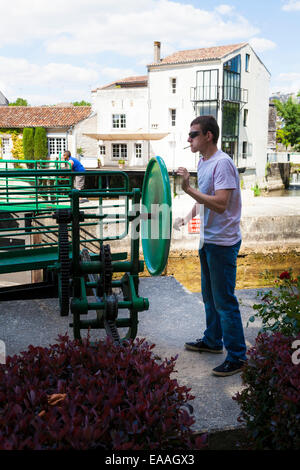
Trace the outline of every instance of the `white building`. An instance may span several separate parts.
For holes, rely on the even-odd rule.
[[[4,159],[18,158],[14,147],[18,139],[22,139],[23,129],[27,127],[44,127],[46,131],[48,147],[48,157],[52,159],[56,159],[63,154],[64,150],[69,149],[74,157],[76,156],[77,148],[81,147],[87,156],[97,154],[97,146],[95,140],[84,136],[83,131],[96,128],[96,118],[92,113],[91,106],[0,106],[0,136],[1,140],[0,151],[0,156]]]
[[[240,170],[250,174],[258,181],[262,181],[265,174],[268,131],[269,89],[270,74],[249,44],[246,43],[190,50],[177,52],[164,58],[160,57],[160,42],[154,42],[154,62],[148,66],[148,75],[141,77],[130,77],[97,89],[93,91],[94,111],[97,115],[97,133],[87,135],[97,139],[102,162],[106,166],[117,166],[119,160],[126,160],[129,169],[145,168],[148,160],[155,154],[163,157],[170,172],[183,165],[192,171],[196,170],[197,156],[191,154],[188,149],[182,150],[187,145],[187,136],[192,118],[202,114],[211,114],[215,116],[220,126],[220,135],[219,146],[231,156]]]
[[[163,139],[168,133],[157,133],[155,129],[150,132],[149,125],[148,92],[148,80],[147,76],[138,76],[136,77],[129,77],[97,89],[92,92],[94,105],[93,108],[97,115],[97,132],[93,134],[87,134],[87,136],[96,138],[98,142],[98,150],[102,165],[108,167],[118,166],[119,162],[124,160],[127,168],[145,169],[151,153],[150,142],[157,139]]]

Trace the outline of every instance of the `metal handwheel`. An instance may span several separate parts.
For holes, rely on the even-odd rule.
[[[57,219],[60,225],[59,246],[59,266],[58,271],[60,287],[59,291],[61,315],[67,315],[69,310],[69,277],[71,277],[71,300],[70,305],[73,316],[73,332],[76,339],[81,339],[81,329],[103,329],[110,338],[117,344],[136,337],[138,324],[138,312],[149,309],[148,299],[139,296],[138,292],[139,282],[139,272],[143,271],[144,263],[139,260],[139,237],[131,236],[131,253],[129,261],[117,253],[111,253],[109,244],[104,243],[105,239],[102,231],[102,236],[99,240],[99,254],[92,253],[86,248],[82,248],[80,222],[85,223],[89,218],[96,219],[101,223],[106,216],[109,224],[109,217],[103,213],[102,197],[107,197],[108,189],[97,191],[99,199],[99,213],[90,215],[79,209],[79,191],[71,190],[71,211],[62,211]],[[130,192],[127,187],[123,193],[125,198],[132,198],[132,211],[127,210],[124,214],[117,213],[116,220],[125,217],[126,223],[135,222],[136,234],[141,230],[142,245],[146,267],[152,276],[161,274],[165,268],[168,257],[171,239],[172,218],[171,205],[171,192],[167,169],[161,157],[156,157],[151,159],[147,167],[142,192],[136,188]],[[68,222],[72,227],[72,261],[70,270],[68,233]],[[120,280],[113,280],[113,272],[124,272]],[[116,295],[115,287],[121,289],[122,295]],[[88,191],[84,191],[84,196],[93,196]],[[125,311],[124,316],[118,317],[121,310]],[[91,312],[95,312],[95,317],[87,316]],[[140,203],[142,201],[142,207],[139,211]]]

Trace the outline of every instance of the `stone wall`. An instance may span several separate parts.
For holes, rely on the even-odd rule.
[[[289,184],[290,172],[290,163],[270,163],[266,169],[266,187],[268,190],[283,189],[288,188]]]

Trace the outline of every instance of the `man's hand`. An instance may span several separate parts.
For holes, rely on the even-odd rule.
[[[182,181],[181,185],[184,192],[185,191],[186,192],[190,185],[189,179],[190,175],[186,168],[182,167],[179,167],[177,171],[177,174],[180,176],[182,176]]]
[[[185,223],[184,218],[180,217],[179,217],[177,218],[176,218],[173,224],[173,227],[174,229],[179,231],[181,227],[185,225]]]

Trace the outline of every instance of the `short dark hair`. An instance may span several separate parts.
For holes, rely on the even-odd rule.
[[[69,158],[71,156],[71,152],[67,150],[65,151],[64,152],[64,156],[66,154]]]
[[[191,122],[191,126],[198,125],[200,126],[203,134],[206,135],[209,130],[213,135],[213,141],[216,145],[217,144],[219,136],[219,127],[217,122],[213,115],[203,115],[197,117]]]

